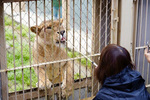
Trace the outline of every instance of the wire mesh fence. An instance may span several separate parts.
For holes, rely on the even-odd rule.
[[[95,91],[92,89],[96,86],[93,80],[93,71],[94,67],[89,59],[99,56],[101,51],[103,47],[110,43],[111,39],[111,0],[100,0],[97,8],[94,0],[89,0],[37,0],[34,1],[28,1],[12,2],[2,3],[0,8],[2,12],[1,18],[3,23],[1,23],[1,41],[0,50],[2,50],[0,56],[1,60],[1,64],[2,86],[4,89],[3,94],[5,94],[6,98],[13,99],[39,99],[42,97],[45,99],[62,99],[62,97],[70,100],[76,100],[86,98],[92,96]],[[94,51],[92,49],[96,47],[99,47]],[[99,39],[95,43],[95,38]],[[93,22],[93,20],[97,21],[99,22]]]

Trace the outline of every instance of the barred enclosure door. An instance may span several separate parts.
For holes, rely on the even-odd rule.
[[[94,76],[94,71],[95,65],[90,61],[94,61],[97,65],[98,63],[99,57],[102,49],[110,43],[117,43],[117,36],[118,14],[118,0],[1,0],[0,3],[0,47],[0,67],[1,83],[0,83],[2,94],[1,98],[8,100],[36,99],[55,100],[61,99],[74,100],[86,99],[86,98],[95,96],[100,87]]]
[[[136,17],[137,15],[136,32],[136,38],[135,36],[136,43],[135,58],[135,62],[137,69],[141,74],[146,81],[146,85],[149,85],[150,83],[150,65],[147,61],[144,55],[144,50],[146,49],[144,49],[148,42],[150,43],[150,27],[149,29],[150,23],[150,1],[148,0],[137,0],[137,13]]]

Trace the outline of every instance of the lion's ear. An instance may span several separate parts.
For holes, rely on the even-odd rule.
[[[42,28],[41,28],[38,26],[32,26],[30,29],[31,31],[35,33],[35,34],[40,32]]]
[[[57,22],[55,22],[58,26],[60,23],[60,26],[63,22],[63,19],[61,18],[55,21]],[[60,21],[60,22],[59,23],[59,21]]]
[[[63,23],[63,19],[61,17],[60,21],[61,25]]]

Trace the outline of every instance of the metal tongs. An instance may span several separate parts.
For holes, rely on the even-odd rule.
[[[149,41],[147,41],[147,49],[148,49],[147,53],[149,53],[150,51],[149,52],[150,46],[149,45]]]

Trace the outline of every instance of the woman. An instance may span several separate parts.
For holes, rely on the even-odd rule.
[[[150,63],[150,51],[148,51],[147,47],[145,50],[145,56],[148,62]]]
[[[147,91],[145,87],[144,80],[141,76],[139,72],[135,71],[135,67],[132,62],[131,59],[129,52],[124,48],[123,47],[112,44],[110,44],[102,50],[98,67],[95,70],[95,74],[102,86],[101,88],[94,99],[92,100],[150,100],[150,95]]]

